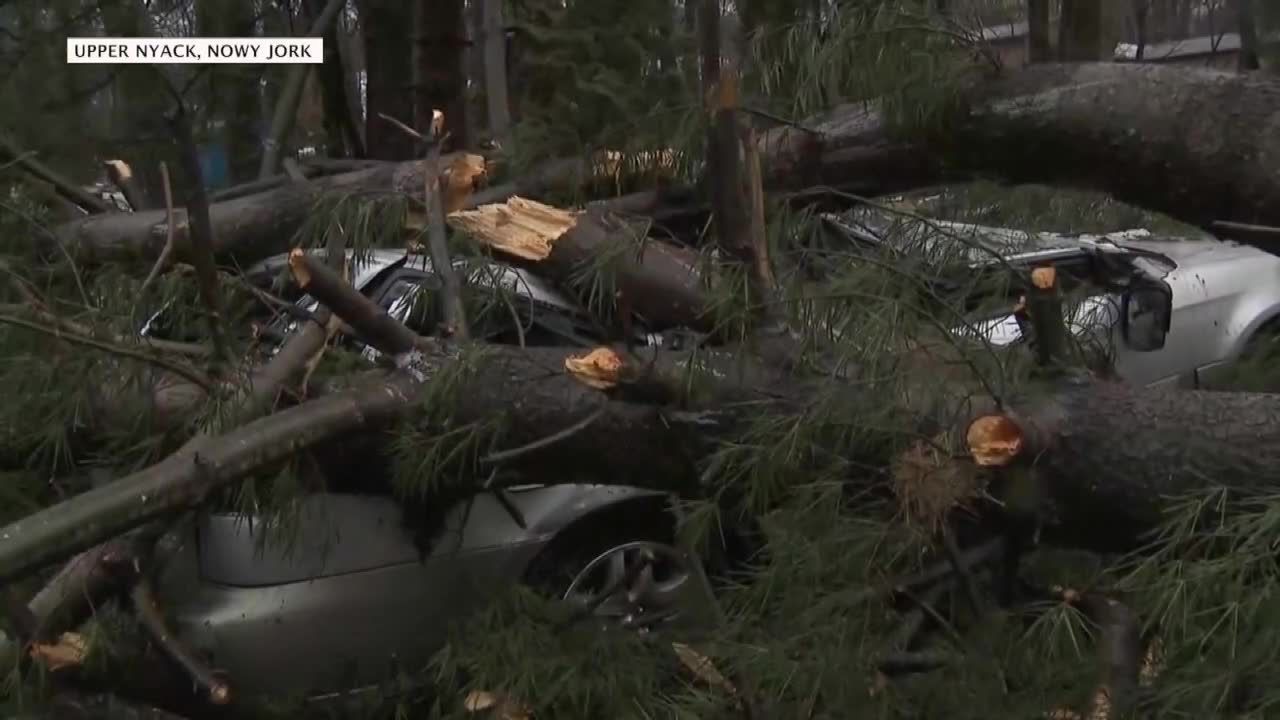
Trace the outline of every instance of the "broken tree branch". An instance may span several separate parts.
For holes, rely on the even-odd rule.
[[[150,205],[142,186],[135,177],[130,166],[123,160],[116,159],[104,161],[103,165],[111,182],[117,186],[134,212],[150,209]]]
[[[159,165],[163,191],[165,214],[166,214],[165,227],[166,239],[160,254],[139,289],[140,296],[159,274],[169,267],[173,255],[175,231],[174,226],[174,209],[171,182],[166,163],[162,161]]]
[[[206,692],[211,703],[224,706],[231,700],[231,691],[229,685],[215,674],[210,667],[178,638],[169,629],[150,579],[144,574],[133,586],[130,597],[140,623],[168,656],[185,671],[195,684]]]
[[[93,195],[59,173],[20,149],[9,136],[7,132],[0,130],[0,160],[11,161],[21,166],[26,172],[53,187],[57,194],[80,208],[92,213],[108,213],[113,209],[103,200]]]
[[[362,338],[378,350],[393,356],[399,356],[412,350],[419,340],[419,336],[389,315],[384,309],[357,291],[330,269],[300,249],[296,249],[289,255],[289,266],[295,281],[300,287],[323,304],[353,327]]]

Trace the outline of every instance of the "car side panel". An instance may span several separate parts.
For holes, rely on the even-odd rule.
[[[398,506],[392,498],[322,494],[307,499],[290,545],[260,542],[252,525],[233,515],[215,515],[199,520],[185,546],[173,559],[161,589],[178,633],[231,676],[242,693],[330,692],[386,679],[393,663],[421,664],[445,641],[449,628],[520,579],[533,558],[559,531],[594,512],[626,502],[662,499],[663,493],[627,487],[568,485],[532,486],[507,493],[520,521],[490,492],[451,507],[429,556],[420,561],[409,531],[399,522]]]
[[[239,694],[310,694],[356,687],[387,680],[398,663],[407,668],[419,668],[445,641],[450,629],[499,591],[506,588],[545,544],[540,540],[525,543],[431,557],[423,561],[275,586],[239,587],[203,582],[181,602],[169,603],[175,631],[196,650],[211,657],[214,666],[227,672]]]

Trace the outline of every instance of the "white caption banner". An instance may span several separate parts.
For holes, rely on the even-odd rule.
[[[323,38],[254,38],[67,38],[67,63],[74,64],[323,64]]]

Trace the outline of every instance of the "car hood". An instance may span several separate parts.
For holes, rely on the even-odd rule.
[[[905,216],[877,208],[859,207],[839,214],[829,213],[822,216],[823,221],[841,233],[867,244],[897,252],[921,254],[981,266],[1003,261],[1029,262],[1059,258],[1080,253],[1106,253],[1127,254],[1131,250],[1165,256],[1165,272],[1172,269],[1171,256],[1164,252],[1165,248],[1185,243],[1196,244],[1202,242],[1157,236],[1145,229],[1133,229],[1100,234],[1070,234],[1030,231]]]

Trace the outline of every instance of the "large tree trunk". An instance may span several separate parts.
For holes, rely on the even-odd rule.
[[[1023,444],[1013,465],[1033,473],[1009,482],[1032,484],[1015,491],[1035,495],[1042,522],[1057,539],[1075,546],[1109,550],[1133,548],[1143,534],[1155,528],[1174,499],[1219,488],[1236,494],[1267,494],[1280,487],[1280,395],[1225,393],[1144,388],[1074,376],[1030,390],[1022,400],[1014,400],[1004,414],[1018,426]]]
[[[384,160],[407,160],[414,157],[412,138],[379,116],[384,114],[405,123],[413,123],[413,97],[410,89],[412,20],[409,3],[392,0],[364,0],[361,7],[364,35],[366,86],[365,146],[369,158]]]
[[[1280,152],[1280,137],[1268,130],[1280,121],[1280,83],[1274,78],[1164,65],[1085,63],[1066,65],[1035,65],[976,85],[968,97],[967,111],[952,120],[944,139],[915,143],[897,139],[874,110],[857,103],[836,109],[808,127],[819,130],[820,137],[788,127],[764,137],[764,156],[773,159],[773,185],[780,187],[820,184],[842,186],[866,193],[895,192],[939,181],[984,175],[1014,182],[1042,182],[1082,186],[1110,192],[1117,199],[1161,212],[1203,228],[1220,219],[1280,225],[1280,178],[1274,171]]]
[[[864,193],[893,192],[947,179],[992,175],[1011,181],[1073,184],[1108,191],[1121,200],[1166,213],[1181,220],[1208,228],[1215,219],[1280,225],[1280,178],[1273,171],[1280,154],[1280,138],[1266,130],[1280,120],[1280,79],[1170,66],[1081,63],[1068,65],[1036,65],[975,84],[965,112],[955,118],[945,138],[930,137],[913,142],[890,130],[878,113],[862,104],[845,105],[807,123],[808,130],[785,128],[761,136],[761,153],[767,184],[777,190],[823,184]],[[212,205],[217,248],[258,257],[287,250],[290,236],[307,216],[314,189],[290,185],[264,194]],[[164,241],[163,211],[82,219],[59,227],[56,235],[81,259],[154,257]],[[581,181],[586,169],[580,159],[550,163],[536,174],[476,194],[474,202],[499,202],[514,194],[533,195]],[[418,196],[421,186],[411,164],[356,172],[310,183],[318,189],[400,190]],[[179,225],[179,243],[185,243],[184,226]]]
[[[1027,52],[1028,63],[1040,63],[1052,61],[1052,48],[1050,40],[1051,13],[1049,0],[1027,0],[1027,19],[1028,23]]]
[[[465,28],[464,5],[462,0],[419,0],[413,4],[416,23],[413,53],[413,110],[412,125],[424,135],[429,132],[433,110],[444,112],[451,147],[462,148],[468,146],[465,60],[467,43]]]
[[[289,250],[295,233],[314,210],[317,198],[324,192],[402,193],[421,198],[423,184],[421,162],[407,162],[387,165],[300,183],[285,184],[270,191],[211,204],[210,211],[215,253],[227,259],[248,262]],[[89,217],[60,226],[55,237],[80,261],[90,263],[113,261],[148,261],[158,256],[166,240],[166,211],[155,211]],[[183,209],[175,209],[175,258],[190,257],[187,217]]]

